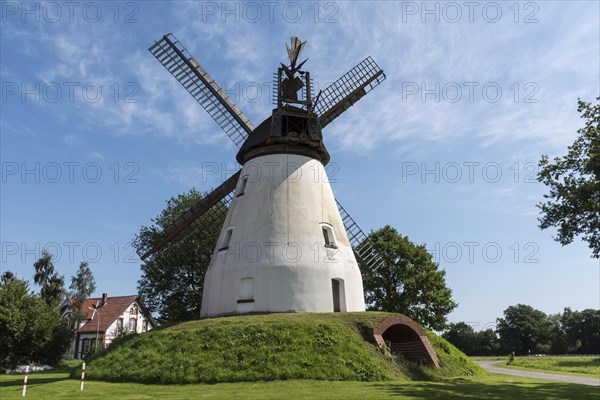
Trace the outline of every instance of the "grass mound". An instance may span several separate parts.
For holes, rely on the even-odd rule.
[[[398,363],[383,354],[370,339],[366,329],[376,326],[392,313],[362,313],[308,314],[275,314],[226,317],[191,321],[161,328],[144,334],[126,336],[90,361],[86,369],[87,378],[100,380],[151,383],[208,383],[299,379],[343,381],[377,381],[395,379],[431,378],[437,376],[453,376],[474,375],[480,372],[475,364],[445,341],[431,333],[430,339],[440,357],[442,368],[437,370]]]
[[[463,376],[471,376],[486,375],[484,369],[472,361],[470,357],[467,356],[453,345],[444,339],[428,331],[427,334],[429,340],[437,353],[441,368],[435,372],[440,376],[450,377]]]

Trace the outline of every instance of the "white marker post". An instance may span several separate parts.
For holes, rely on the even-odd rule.
[[[26,391],[28,378],[29,370],[29,366],[26,366],[26,369],[24,373],[24,380],[22,392],[22,397],[25,397],[26,395]]]
[[[85,363],[83,363],[82,366],[81,378],[80,387],[80,391],[83,391],[84,387],[85,375]]]

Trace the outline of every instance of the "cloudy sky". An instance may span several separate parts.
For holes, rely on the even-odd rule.
[[[554,232],[537,229],[537,207],[546,189],[535,180],[540,154],[562,155],[583,123],[577,112],[577,98],[592,101],[600,93],[600,7],[597,1],[477,2],[207,2],[195,1],[1,2],[1,145],[2,167],[1,216],[2,267],[29,279],[33,274],[32,265],[44,247],[55,253],[57,270],[69,278],[83,259],[91,263],[99,292],[120,295],[135,293],[140,263],[128,242],[162,210],[166,199],[193,187],[207,192],[236,170],[235,147],[203,110],[146,49],[163,35],[172,31],[256,125],[271,113],[271,75],[286,57],[284,44],[292,34],[309,41],[303,54],[310,59],[306,65],[319,88],[327,85],[370,54],[386,73],[387,80],[324,130],[324,136],[333,161],[328,167],[335,195],[366,232],[389,224],[416,243],[424,243],[444,269],[459,306],[450,316],[451,321],[468,321],[478,328],[489,327],[507,306],[522,302],[552,314],[567,306],[577,309],[600,307],[600,265],[582,241],[563,247],[553,240]]]

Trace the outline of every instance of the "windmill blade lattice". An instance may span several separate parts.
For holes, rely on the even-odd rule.
[[[209,262],[216,244],[231,201],[231,196],[227,196],[201,216],[195,219],[181,231],[159,248],[145,256],[143,267],[147,274],[152,276],[154,280],[163,280],[165,273],[168,277],[171,271],[186,271],[192,276],[202,270]]]
[[[342,205],[336,200],[339,212],[350,242],[357,257],[370,271],[375,271],[383,262],[380,256],[370,243],[368,237]]]
[[[315,109],[316,114],[319,116],[322,129],[369,92],[386,79],[384,72],[379,67],[371,57],[367,58],[354,67],[335,82],[323,90],[318,99]]]
[[[225,215],[233,197],[233,192],[238,182],[241,171],[238,171],[210,193],[203,198],[194,206],[189,209],[174,222],[163,231],[164,237],[150,249],[140,256],[143,261],[150,255],[163,247],[174,238],[206,213],[209,212],[210,222],[218,222],[215,220]]]
[[[148,49],[154,56],[181,84],[208,113],[226,133],[239,148],[255,128],[250,121],[204,69],[191,55],[173,34],[167,34]]]

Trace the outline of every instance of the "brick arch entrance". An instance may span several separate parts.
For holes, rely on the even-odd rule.
[[[395,315],[387,318],[376,328],[373,329],[373,336],[377,343],[390,355],[400,355],[408,361],[423,365],[433,365],[439,368],[439,361],[437,356],[423,329],[413,320],[403,315]]]

